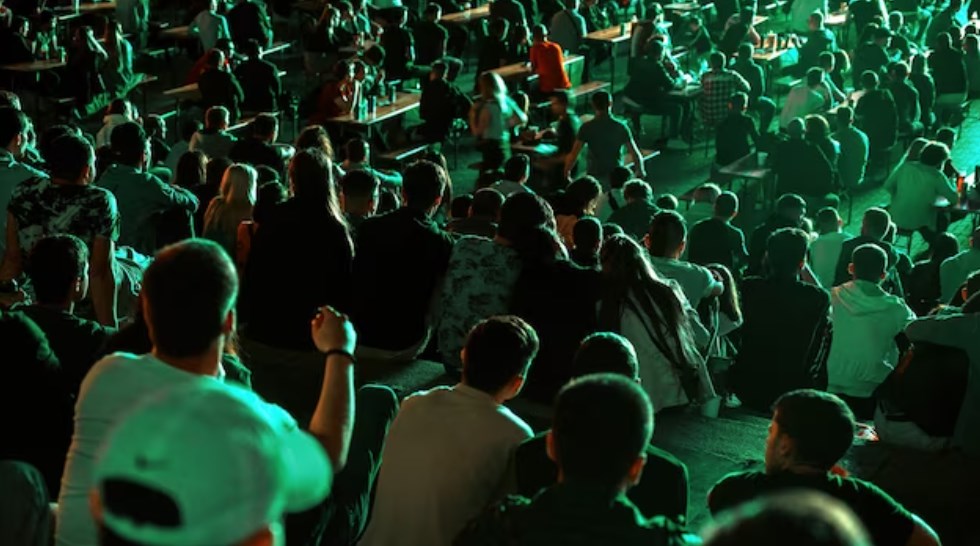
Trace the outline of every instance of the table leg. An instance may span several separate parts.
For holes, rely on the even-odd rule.
[[[610,87],[611,94],[615,94],[616,86],[615,84],[616,80],[616,57],[615,44],[610,42],[610,52],[611,82],[610,81],[611,89]]]

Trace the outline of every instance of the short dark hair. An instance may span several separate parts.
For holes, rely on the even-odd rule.
[[[469,213],[469,209],[474,199],[473,194],[464,194],[455,197],[451,202],[450,211],[450,217],[454,219],[467,217]]]
[[[592,95],[591,102],[594,109],[599,110],[604,110],[609,108],[611,104],[612,99],[610,94],[606,91],[600,91]]]
[[[540,24],[534,24],[531,29],[531,33],[532,39],[539,39],[543,40],[548,34],[548,29],[544,25]]]
[[[148,138],[142,126],[134,122],[125,122],[115,127],[110,136],[110,143],[112,151],[119,162],[129,165],[134,165],[138,163],[143,155],[147,150],[146,146]]]
[[[280,181],[268,181],[260,184],[257,190],[257,199],[253,209],[253,219],[256,223],[261,224],[276,206],[286,201],[288,194],[286,187]]]
[[[813,465],[828,470],[842,458],[852,444],[855,424],[854,416],[850,408],[836,395],[811,389],[802,389],[789,392],[781,396],[775,403],[774,420],[778,425],[780,433],[792,439],[795,446],[795,462]]]
[[[805,258],[808,246],[808,239],[806,234],[803,230],[796,228],[782,228],[773,232],[768,238],[766,244],[766,260],[772,273],[779,274],[786,274],[797,271]]]
[[[623,188],[623,195],[627,200],[644,201],[650,201],[652,198],[652,189],[646,181],[639,179],[633,179],[628,181]]]
[[[577,221],[573,227],[573,240],[575,248],[584,248],[588,249],[597,248],[602,240],[602,226],[599,220],[593,217],[583,217]]]
[[[949,149],[945,144],[938,142],[931,142],[922,149],[920,156],[920,162],[925,165],[938,168],[949,158]]]
[[[518,153],[513,155],[505,162],[503,172],[504,179],[514,181],[528,177],[531,161],[528,155],[522,153]]]
[[[837,110],[836,117],[838,125],[849,125],[853,121],[854,113],[853,109],[848,106],[840,106]]]
[[[589,375],[572,380],[559,392],[555,408],[552,431],[558,463],[564,478],[584,483],[600,485],[612,489],[619,485],[628,474],[630,468],[644,451],[653,434],[653,411],[649,398],[637,383],[619,375],[606,373]]]
[[[854,267],[854,275],[856,279],[877,283],[881,281],[881,277],[886,271],[888,262],[888,258],[885,252],[879,246],[872,244],[863,244],[854,249],[852,253],[851,262]]]
[[[488,217],[497,220],[505,200],[504,194],[492,188],[483,188],[475,192],[470,208],[474,216],[479,216]]]
[[[577,377],[597,373],[614,373],[634,380],[638,379],[639,368],[638,359],[634,346],[628,339],[618,333],[608,332],[597,332],[590,335],[583,340],[575,354],[572,365],[572,376]]]
[[[687,228],[683,217],[675,211],[669,210],[664,210],[654,214],[649,230],[649,250],[652,256],[664,257],[675,251],[685,240],[687,233]]]
[[[423,210],[430,208],[441,198],[449,182],[447,174],[443,168],[434,162],[426,160],[420,160],[412,163],[403,172],[403,190],[407,207]]]
[[[216,189],[219,188],[225,171],[229,167],[234,164],[229,158],[219,157],[208,159],[208,162],[205,168],[205,184]]]
[[[784,213],[792,211],[806,211],[806,202],[800,195],[789,193],[791,194],[784,194],[779,197],[776,204],[777,211]]]
[[[129,104],[128,100],[124,98],[117,98],[112,100],[106,108],[106,115],[115,114],[123,114],[126,110]]]
[[[610,186],[611,188],[616,189],[624,188],[626,183],[632,178],[632,171],[627,167],[621,165],[613,168],[609,176]]]
[[[74,134],[64,134],[53,141],[50,147],[50,154],[45,156],[52,177],[75,181],[81,177],[82,173],[94,160],[95,155],[91,144],[86,140]]]
[[[30,126],[30,119],[25,113],[17,109],[10,107],[2,107],[0,110],[0,148],[5,148],[16,136],[25,132]]]
[[[861,75],[861,83],[863,88],[867,89],[871,89],[876,88],[879,84],[879,78],[876,72],[869,70],[865,70]]]
[[[190,239],[163,248],[144,273],[141,297],[150,338],[155,348],[165,355],[178,358],[196,356],[206,352],[220,335],[228,313],[234,309],[238,291],[238,279],[235,266],[224,249],[216,243],[202,239]]]
[[[465,383],[469,386],[490,394],[497,393],[517,376],[525,376],[539,348],[539,340],[536,331],[524,320],[515,316],[494,316],[480,322],[470,330],[465,343],[465,360],[463,366],[463,376]]]
[[[552,98],[556,99],[559,103],[567,106],[570,102],[570,93],[566,90],[555,90],[551,95]]]
[[[219,105],[209,107],[205,114],[205,126],[208,128],[217,128],[222,122],[226,123],[230,123],[230,112],[226,107]]]
[[[30,252],[27,270],[39,304],[60,304],[69,300],[74,281],[82,275],[88,261],[89,252],[83,241],[74,235],[63,234],[45,237],[38,241]]]
[[[366,159],[369,149],[369,144],[364,139],[356,138],[347,142],[344,147],[347,160],[354,163],[361,163]]]
[[[247,57],[251,59],[255,59],[260,58],[261,52],[261,46],[258,41],[253,38],[244,41],[244,42],[241,46],[241,50],[243,54]]]
[[[841,219],[839,213],[836,208],[830,207],[823,207],[817,213],[815,219],[817,228],[822,230],[824,229],[835,230],[839,227]]]
[[[21,101],[19,96],[12,91],[4,90],[0,90],[0,106],[13,108],[19,110],[21,109]]]
[[[263,137],[271,135],[278,129],[278,120],[274,115],[262,113],[256,116],[250,125],[251,133],[254,136],[259,137]]]
[[[676,210],[679,204],[677,199],[674,195],[667,193],[669,194],[663,194],[656,198],[655,203],[656,206],[664,210]]]
[[[357,169],[349,171],[340,179],[340,184],[342,192],[346,199],[364,200],[368,200],[376,196],[380,185],[380,181],[376,175],[369,171]]]
[[[725,67],[727,61],[727,57],[723,52],[717,51],[713,51],[709,56],[709,64],[712,69],[720,69]]]
[[[873,238],[880,240],[884,237],[888,230],[891,223],[891,219],[890,215],[885,209],[878,207],[871,207],[865,211],[862,220],[862,231]]]
[[[818,67],[812,67],[806,71],[806,75],[807,85],[812,86],[820,84],[824,78],[824,73],[822,69]]]
[[[730,191],[723,191],[715,201],[714,206],[714,215],[725,218],[730,218],[739,211],[739,201],[737,195]]]
[[[747,94],[743,92],[739,91],[732,94],[729,101],[734,112],[742,112],[745,108],[749,102],[749,98]]]

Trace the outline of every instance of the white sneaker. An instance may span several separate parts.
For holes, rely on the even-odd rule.
[[[742,407],[742,402],[734,393],[730,393],[725,396],[723,404],[725,408],[732,409]]]

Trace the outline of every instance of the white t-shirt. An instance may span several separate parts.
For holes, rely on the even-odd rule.
[[[385,444],[370,522],[359,546],[448,546],[468,522],[505,490],[505,476],[516,448],[522,441],[533,436],[530,427],[508,409],[498,404],[486,393],[462,384],[451,387],[439,387],[412,395],[405,400],[389,431]]]
[[[89,511],[88,496],[93,483],[92,474],[96,453],[110,431],[131,409],[152,396],[167,389],[196,382],[216,381],[214,377],[192,374],[163,363],[151,355],[138,356],[125,353],[116,353],[105,358],[95,364],[82,383],[75,411],[74,433],[68,453],[58,501],[59,511],[54,542],[59,546],[93,546],[97,544],[96,528]]]
[[[706,297],[720,287],[720,283],[716,280],[707,268],[680,260],[650,256],[651,262],[657,273],[668,279],[672,279],[677,282],[692,307],[697,308],[702,299]]]
[[[812,271],[823,287],[828,289],[833,286],[838,262],[841,254],[843,242],[848,238],[848,234],[837,231],[823,234],[819,236],[809,245],[809,261]]]

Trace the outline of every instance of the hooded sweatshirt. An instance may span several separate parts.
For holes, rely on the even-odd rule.
[[[117,126],[131,121],[131,119],[123,114],[109,114],[103,117],[104,126],[96,133],[96,148],[100,148],[111,145],[111,131]]]
[[[861,280],[853,280],[832,289],[831,300],[833,336],[828,363],[828,391],[855,397],[868,398],[895,367],[900,355],[894,339],[916,316],[901,298],[887,293],[874,283]]]

